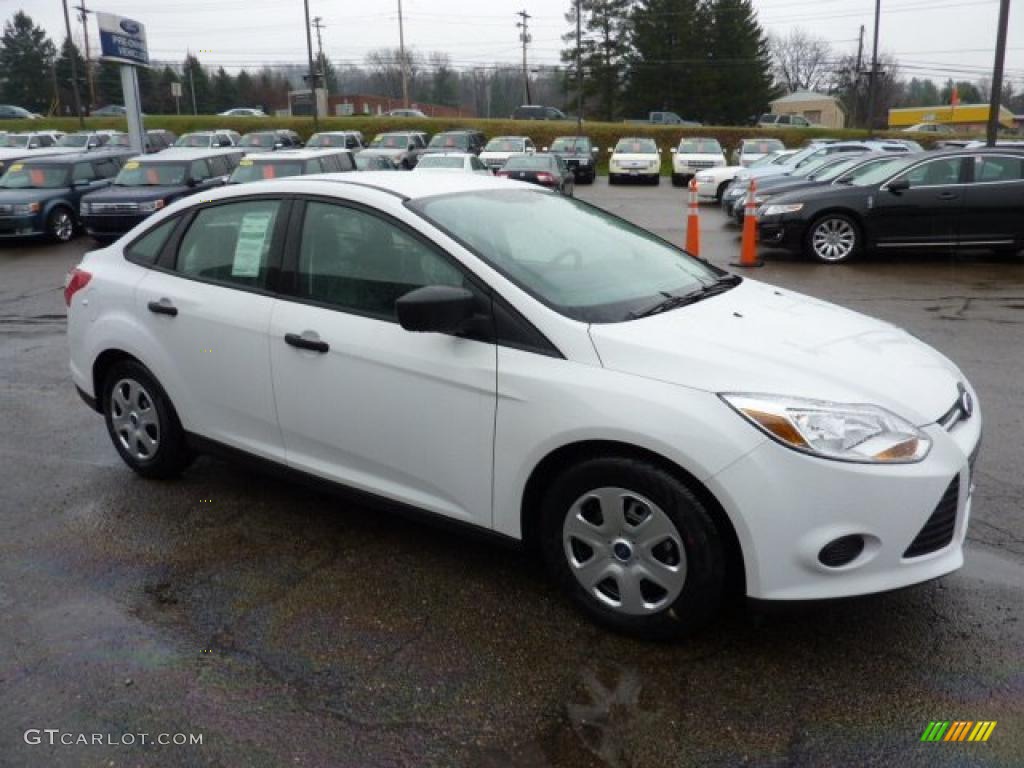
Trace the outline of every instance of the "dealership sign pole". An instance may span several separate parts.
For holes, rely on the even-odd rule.
[[[134,20],[112,14],[96,12],[100,38],[102,60],[120,64],[122,88],[130,143],[133,149],[140,153],[144,153],[143,127],[137,68],[150,66],[144,25]]]

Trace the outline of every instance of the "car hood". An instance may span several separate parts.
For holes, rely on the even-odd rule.
[[[895,326],[813,298],[747,279],[730,291],[685,307],[633,321],[590,326],[590,335],[605,368],[716,393],[735,392],[774,394],[845,403],[871,403],[883,407],[920,426],[934,422],[948,411],[958,396],[958,383],[964,379],[957,367],[938,352]]]
[[[392,158],[400,156],[409,150],[407,150],[400,148],[367,148],[360,151],[366,155],[381,156]]]
[[[613,153],[610,159],[619,162],[631,162],[640,161],[644,162],[657,161],[660,163],[661,155],[646,153]]]
[[[83,196],[83,201],[92,202],[111,202],[138,203],[161,199],[180,193],[184,187],[180,185],[162,185],[160,186],[141,186],[123,187],[111,186],[95,191]]]
[[[827,203],[834,200],[848,203],[861,199],[866,199],[877,193],[877,187],[860,187],[853,185],[844,185],[824,184],[779,192],[772,200],[773,203],[780,202],[804,202]]]
[[[44,189],[0,189],[0,204],[20,204],[36,202],[44,202],[54,198],[62,197],[69,193],[69,188],[63,187],[62,188]]]

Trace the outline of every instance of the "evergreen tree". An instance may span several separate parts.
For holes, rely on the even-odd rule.
[[[701,90],[707,91],[709,98],[705,106],[704,120],[720,125],[739,125],[746,124],[768,108],[769,102],[776,94],[773,87],[771,55],[768,40],[757,20],[751,0],[710,0],[708,11],[710,17],[709,52],[711,71]]]
[[[108,105],[124,105],[120,68],[121,65],[112,62],[102,61],[96,66],[94,77],[97,104],[92,105],[92,109]]]
[[[212,98],[210,80],[208,74],[196,57],[190,53],[183,62],[183,99],[188,107],[182,111],[192,113],[192,89],[194,88],[195,103],[198,114],[208,114],[212,112]]]
[[[212,111],[218,112],[239,106],[237,84],[235,79],[221,66],[215,74],[212,81]]]
[[[613,120],[619,115],[626,56],[629,52],[629,12],[633,0],[581,0],[582,31],[581,56],[584,73],[583,82],[583,94],[585,102],[592,103],[596,118],[603,120]],[[577,78],[576,9],[574,3],[566,17],[571,29],[561,38],[569,45],[561,53],[562,62],[567,65],[566,80],[567,91],[574,111],[578,91]]]
[[[236,78],[236,87],[239,105],[250,106],[254,103],[253,90],[253,80],[246,69],[241,70]]]
[[[2,101],[36,112],[47,112],[53,95],[51,87],[42,85],[51,83],[51,71],[57,55],[56,48],[43,29],[35,25],[31,18],[22,11],[18,11],[11,20],[5,23],[0,46],[0,73]]]
[[[708,61],[708,30],[710,25],[706,5],[698,0],[639,0],[632,13],[630,39],[632,50],[628,58],[629,70],[629,84],[626,92],[628,108],[640,118],[651,111],[668,110],[690,119],[702,119],[711,95]]]
[[[78,76],[79,98],[84,109],[87,87],[85,77],[85,60],[70,38],[66,38],[62,46],[60,55],[55,65],[62,114],[74,115],[74,98],[72,76],[72,59]]]

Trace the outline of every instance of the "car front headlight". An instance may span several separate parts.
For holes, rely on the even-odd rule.
[[[165,204],[164,199],[157,199],[159,200],[139,203],[138,209],[140,212],[151,213],[159,210],[163,208]]]
[[[803,203],[794,203],[790,204],[779,204],[767,205],[764,210],[764,216],[774,216],[799,212],[803,207]]]
[[[40,208],[40,203],[36,202],[25,204],[18,204],[14,205],[12,211],[14,215],[31,215],[39,212]]]
[[[579,158],[578,164],[582,166],[586,166],[590,164],[591,161],[589,157]]]
[[[762,394],[729,393],[721,395],[722,399],[749,422],[786,447],[817,457],[845,462],[890,464],[913,463],[923,460],[930,450],[931,440],[926,434],[909,422],[881,407],[867,404],[846,404]]]

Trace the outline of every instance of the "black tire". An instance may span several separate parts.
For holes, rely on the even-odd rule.
[[[187,445],[184,431],[172,404],[160,384],[144,366],[133,360],[124,360],[114,364],[106,374],[102,388],[101,403],[108,432],[117,451],[128,466],[143,477],[160,479],[175,478],[193,461],[194,455]],[[146,413],[155,418],[155,448],[148,457],[140,457],[140,443],[131,431],[134,425],[136,435],[145,429],[152,440],[154,432],[144,425],[140,431],[138,416]],[[117,427],[114,422],[126,411],[115,401],[115,387],[122,401],[133,400],[133,407],[127,413],[127,422]],[[141,396],[131,395],[130,384],[126,389],[125,382],[133,382],[140,386]]]
[[[596,171],[592,171],[585,179],[585,183],[591,185],[595,183],[596,177]]]
[[[53,208],[47,217],[46,224],[46,231],[49,238],[57,242],[68,242],[74,238],[76,227],[75,217],[73,211],[62,205],[58,205]]]
[[[615,185],[619,183],[619,176],[616,174],[609,174],[609,185]]]
[[[673,173],[671,179],[673,187],[679,187],[684,186],[683,177],[678,174]]]
[[[715,201],[720,204],[723,196],[727,188],[731,182],[729,181],[725,181],[720,184],[716,190]]]
[[[541,547],[547,568],[557,583],[586,614],[596,622],[617,631],[649,639],[673,639],[687,635],[705,626],[716,612],[725,589],[725,552],[716,527],[707,511],[695,495],[672,474],[643,460],[605,455],[586,460],[560,474],[548,488],[542,506]],[[664,593],[665,606],[641,614],[629,613],[611,604],[604,591],[607,578],[588,591],[576,578],[569,549],[577,545],[566,543],[564,526],[575,504],[589,493],[601,488],[624,489],[651,502],[671,523],[685,555],[685,579],[676,597],[668,603],[671,593]],[[608,535],[608,551],[612,552],[623,533],[612,530],[598,534],[601,539]],[[667,539],[652,547],[652,551],[666,544],[672,549],[676,544]],[[593,556],[602,558],[596,550],[590,550]],[[639,540],[631,545],[640,551]],[[594,594],[599,590],[605,599]],[[657,599],[649,605],[657,607]],[[612,583],[621,584],[612,576]]]
[[[653,176],[652,181],[651,179],[651,184],[655,186],[659,186],[661,182],[661,178],[660,174]]]
[[[857,221],[850,216],[839,212],[828,212],[816,218],[808,225],[804,238],[804,254],[825,264],[837,264],[847,262],[857,257],[863,249],[863,238],[862,231]],[[819,247],[819,235],[824,235],[824,231],[830,228],[837,233],[842,233],[842,243],[846,243],[849,236],[849,246],[838,247],[829,255],[826,247]]]

